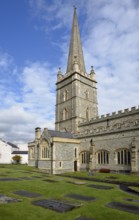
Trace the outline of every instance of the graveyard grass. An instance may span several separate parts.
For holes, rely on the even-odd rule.
[[[131,204],[130,202],[123,200],[126,198],[130,198],[134,199],[139,200],[139,197],[127,193],[120,190],[116,184],[110,184],[84,180],[78,180],[68,176],[64,176],[49,175],[42,171],[38,169],[24,165],[0,165],[0,178],[7,178],[7,177],[20,179],[20,181],[0,181],[0,193],[13,198],[22,199],[22,201],[20,202],[4,204],[0,204],[0,219],[5,220],[48,220],[73,220],[81,216],[98,220],[124,220],[122,219],[130,220],[132,219],[137,220],[139,217],[138,215],[119,210],[106,207],[106,204],[113,202],[120,202],[128,204]],[[74,209],[65,213],[61,213],[33,205],[31,202],[40,199],[44,199],[61,200],[71,204],[82,205]],[[76,173],[70,173],[71,176],[76,177],[74,176],[93,178],[106,179],[112,176],[122,181],[133,182],[139,182],[139,176],[130,175],[95,173],[93,177],[89,176],[88,172],[78,172]],[[86,196],[91,196],[97,199],[95,201],[90,202],[86,201],[77,200],[70,198],[64,196],[71,193],[74,194],[78,194]],[[29,198],[17,195],[12,192],[22,190],[42,194],[42,196],[37,198]],[[114,189],[107,190],[103,190],[91,188],[87,186],[91,184],[104,185],[112,186]],[[85,183],[80,185],[76,184],[68,183],[70,182],[78,182]],[[54,180],[57,182],[52,182],[44,181],[46,179]],[[23,179],[23,177],[28,177],[33,179],[27,180]],[[132,204],[139,206],[139,203],[132,202]],[[132,187],[138,190],[138,187]]]

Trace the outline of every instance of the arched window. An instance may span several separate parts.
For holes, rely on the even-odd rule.
[[[89,108],[87,106],[86,113],[86,119],[89,120]]]
[[[74,155],[76,159],[77,156],[77,148],[74,149]]]
[[[66,108],[63,110],[63,120],[69,119],[68,118],[68,112]]]
[[[84,164],[89,164],[90,156],[90,155],[89,151],[83,151],[85,152],[81,152],[80,156],[81,158],[81,163]]]
[[[30,159],[34,159],[35,154],[34,149],[34,147],[30,147],[32,148],[29,148],[29,157]]]
[[[45,140],[43,140],[40,146],[41,146],[41,157],[42,159],[49,158],[49,146],[47,141]]]
[[[63,93],[63,101],[67,101],[68,99],[68,91],[66,89]]]
[[[88,99],[89,99],[89,91],[87,89],[85,92],[85,98]]]
[[[116,160],[116,164],[118,164],[121,165],[119,164],[124,165],[129,165],[131,160],[130,151],[127,149],[120,149],[116,151],[115,154]]]
[[[109,164],[109,152],[105,150],[101,150],[97,152],[97,164]]]

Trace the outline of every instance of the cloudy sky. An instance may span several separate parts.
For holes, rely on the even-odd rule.
[[[98,92],[99,114],[104,114],[134,106],[138,106],[139,102],[139,4],[139,0],[65,0],[1,0],[0,3],[0,97],[0,138],[15,143],[26,143],[34,139],[34,129],[38,126],[42,128],[47,127],[50,129],[54,129],[55,113],[55,85],[58,68],[61,67],[63,73],[65,73],[71,29],[73,13],[73,5],[76,4],[79,24],[84,54],[87,72],[91,71],[89,66],[93,65],[98,83]]]

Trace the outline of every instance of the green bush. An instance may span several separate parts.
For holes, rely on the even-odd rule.
[[[21,160],[21,156],[17,155],[13,156],[12,158],[14,162],[14,163],[19,164],[20,164]]]

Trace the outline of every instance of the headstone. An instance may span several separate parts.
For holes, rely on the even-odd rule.
[[[104,185],[98,185],[90,184],[92,185],[88,185],[88,187],[92,187],[93,188],[106,190],[113,189],[113,187]]]
[[[16,178],[10,178],[6,177],[8,178],[0,178],[0,181],[20,181],[20,179]]]
[[[19,199],[18,199],[6,196],[2,194],[0,194],[0,205],[1,203],[4,204],[15,202],[20,202],[23,200]]]
[[[75,208],[76,208],[76,206],[71,204],[66,203],[61,201],[54,200],[42,199],[43,200],[33,201],[32,204],[43,207],[43,208],[47,208],[55,211],[63,213],[69,211],[70,211]]]
[[[37,193],[25,191],[26,190],[20,190],[18,191],[14,191],[13,193],[18,195],[30,198],[34,198],[42,196],[42,195]]]
[[[96,199],[94,197],[81,195],[79,194],[66,194],[68,195],[64,195],[67,197],[79,200],[86,201],[95,201]]]
[[[124,211],[132,213],[137,214],[139,215],[139,206],[132,205],[128,204],[126,204],[119,202],[112,202],[106,205],[109,206],[107,207],[113,208]]]

